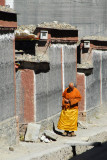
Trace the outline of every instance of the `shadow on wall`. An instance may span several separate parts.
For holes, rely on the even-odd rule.
[[[107,158],[107,142],[104,143],[100,146],[94,147],[93,149],[89,150],[84,153],[83,153],[80,155],[76,156],[76,151],[74,150],[76,150],[73,146],[73,149],[74,157],[69,159],[70,160],[106,160]]]
[[[28,62],[20,62],[20,67],[17,69],[16,70],[17,73],[18,69],[28,69],[36,71],[35,72],[35,74],[44,73],[46,73],[50,71],[50,63],[46,62],[30,62],[32,63]]]

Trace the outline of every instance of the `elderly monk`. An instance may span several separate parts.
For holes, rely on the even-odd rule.
[[[63,134],[61,135],[66,136],[76,136],[74,132],[75,131],[77,130],[77,126],[78,114],[78,103],[81,99],[81,95],[77,88],[75,88],[73,83],[70,83],[68,88],[66,88],[62,95],[62,109],[58,124],[58,129],[63,130],[65,130]]]

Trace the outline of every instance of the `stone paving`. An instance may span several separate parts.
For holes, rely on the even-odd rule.
[[[102,143],[107,141],[107,113],[105,114],[101,114],[93,119],[91,122],[86,125],[87,127],[87,129],[83,129],[79,127],[77,133],[76,131],[77,136],[75,137],[64,137],[59,134],[57,139],[57,141],[51,141],[50,143],[46,143],[42,142],[39,141],[35,143],[27,142],[21,142],[17,145],[15,146],[11,146],[10,150],[9,149],[10,146],[0,146],[0,160],[51,160],[68,160],[74,156],[74,154],[77,154],[78,155],[84,152],[93,148],[93,146],[81,145],[79,144],[83,144],[86,142],[100,142]],[[59,129],[58,131],[56,127],[57,132],[59,132]],[[73,147],[72,145],[73,143]],[[75,143],[75,147],[74,145]]]

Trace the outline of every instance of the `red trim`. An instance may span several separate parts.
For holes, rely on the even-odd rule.
[[[0,27],[7,27],[5,28],[10,27],[12,27],[17,28],[17,22],[9,21],[11,22],[7,21],[0,20]]]
[[[23,118],[24,123],[27,123],[34,122],[34,84],[35,86],[34,81],[34,71],[29,69],[25,69],[21,71],[21,97],[23,93],[23,100],[21,99],[19,100],[23,101],[23,104],[19,107],[21,107],[20,110],[20,112],[24,111],[23,117],[24,119]]]
[[[5,0],[0,0],[0,5],[5,6]]]

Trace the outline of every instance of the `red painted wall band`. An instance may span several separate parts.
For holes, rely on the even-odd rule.
[[[5,6],[5,0],[0,0],[0,5]]]

